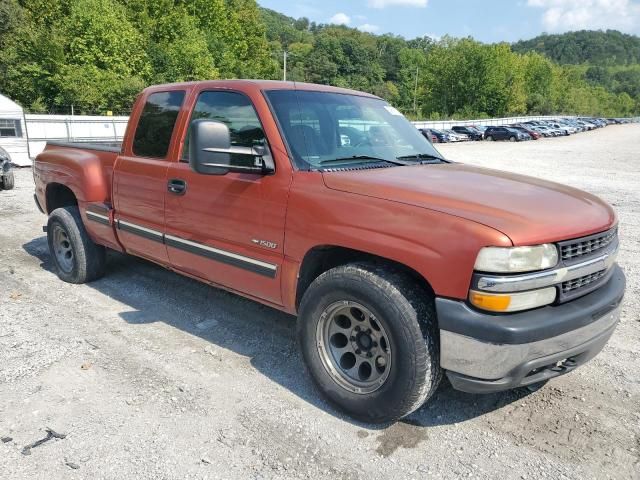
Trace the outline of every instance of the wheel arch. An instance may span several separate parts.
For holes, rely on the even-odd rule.
[[[57,182],[53,182],[48,184],[45,191],[46,213],[49,214],[57,208],[71,206],[77,206],[78,204],[77,196],[72,189],[65,185]]]
[[[398,270],[414,280],[428,294],[435,295],[434,289],[428,279],[411,267],[398,261],[363,251],[335,245],[319,245],[308,250],[304,256],[299,269],[296,288],[295,306],[297,311],[304,294],[315,279],[323,273],[333,268],[355,262],[368,262],[380,265],[385,265]]]

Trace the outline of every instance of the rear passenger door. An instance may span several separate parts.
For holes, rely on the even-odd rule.
[[[209,281],[276,304],[281,304],[280,279],[283,256],[285,218],[291,171],[276,164],[275,174],[266,176],[242,173],[228,173],[224,175],[206,175],[193,172],[188,165],[188,139],[187,135],[180,160],[171,163],[168,172],[168,181],[183,186],[183,191],[166,193],[166,241],[169,258],[174,268]],[[271,156],[272,150],[266,139],[262,122],[250,97],[242,92],[226,90],[209,90],[198,93],[189,123],[196,119],[210,119],[225,123],[230,129],[232,146],[263,146]],[[263,97],[254,100],[264,102]],[[268,111],[265,103],[262,111]]]
[[[137,125],[134,135],[128,135],[129,143],[123,146],[124,152],[117,161],[113,178],[113,185],[118,236],[125,249],[129,252],[162,264],[169,264],[168,255],[163,241],[164,227],[165,194],[167,190],[167,172],[171,158],[175,158],[175,153],[172,149],[175,127],[186,95],[183,89],[149,93],[144,102],[144,106],[138,119],[132,118],[132,122]]]

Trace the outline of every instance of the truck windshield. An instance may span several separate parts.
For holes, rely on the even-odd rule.
[[[356,95],[322,92],[291,90],[273,90],[266,93],[279,123],[297,167],[303,169],[316,169],[328,164],[335,168],[338,163],[355,163],[378,160],[396,164],[398,159],[411,159],[416,163],[422,163],[427,159],[439,161],[442,157],[431,144],[400,112],[383,100]]]

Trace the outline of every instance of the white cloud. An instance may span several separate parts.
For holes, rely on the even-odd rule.
[[[331,24],[344,25],[349,25],[351,21],[350,17],[344,13],[335,13],[337,14],[333,15],[329,21]]]
[[[427,6],[428,0],[368,0],[369,7],[381,9],[391,6],[399,6],[418,7],[423,8]]]
[[[547,30],[553,32],[561,32],[570,30],[591,29],[618,29],[629,32],[640,32],[640,3],[633,0],[527,0],[527,6],[544,9],[542,23]]]
[[[361,31],[371,33],[377,32],[380,28],[379,26],[366,23],[356,27]]]
[[[432,40],[437,42],[441,40],[442,38],[442,36],[434,33],[427,33],[423,36],[431,38]]]

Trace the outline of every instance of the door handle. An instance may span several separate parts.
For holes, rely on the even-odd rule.
[[[187,187],[186,181],[179,179],[170,179],[167,185],[168,191],[176,195],[183,195],[186,193]]]

